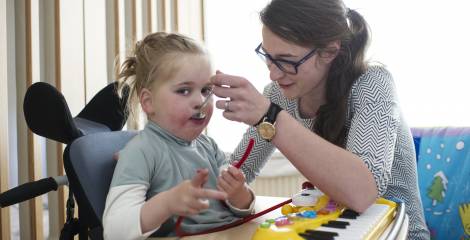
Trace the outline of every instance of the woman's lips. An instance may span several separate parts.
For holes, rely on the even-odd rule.
[[[280,88],[285,89],[286,89],[292,86],[293,84],[294,83],[288,84],[284,84],[278,83],[280,87]]]

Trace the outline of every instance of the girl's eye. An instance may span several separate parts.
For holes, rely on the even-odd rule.
[[[212,87],[204,87],[201,92],[203,96],[207,97],[211,92],[212,91]]]
[[[183,89],[178,89],[176,92],[179,94],[184,95],[188,95],[190,93],[190,89],[186,88],[181,88]]]

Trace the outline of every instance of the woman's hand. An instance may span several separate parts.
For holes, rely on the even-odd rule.
[[[209,189],[204,189],[203,186],[208,178],[208,169],[200,169],[197,173],[192,180],[186,180],[174,187],[168,191],[167,206],[171,214],[185,216],[197,214],[201,211],[209,207],[209,203],[208,198],[222,200],[226,200],[227,194],[223,192]]]
[[[221,170],[220,176],[218,177],[217,188],[221,191],[227,193],[227,198],[230,203],[237,208],[244,209],[248,208],[253,199],[253,197],[246,184],[245,185],[246,180],[244,175],[241,170],[236,168],[231,165],[226,169]]]
[[[270,104],[270,101],[260,93],[257,90],[247,79],[237,76],[229,75],[218,71],[211,79],[211,81],[214,85],[214,94],[221,98],[229,98],[224,100],[217,100],[215,106],[219,109],[224,109],[223,116],[227,119],[244,123],[249,125],[253,125],[259,122],[260,119],[264,116],[268,109]]]

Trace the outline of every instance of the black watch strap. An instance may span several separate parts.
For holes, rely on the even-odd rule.
[[[267,112],[263,117],[262,115],[261,119],[253,126],[258,126],[260,123],[264,121],[269,122],[273,124],[276,120],[277,116],[279,113],[279,112],[283,110],[280,106],[272,102],[271,102]]]
[[[270,106],[266,114],[266,120],[264,120],[273,124],[276,120],[277,116],[279,113],[279,112],[283,110],[280,106],[272,102],[271,102]]]

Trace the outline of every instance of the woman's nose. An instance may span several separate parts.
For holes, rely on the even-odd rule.
[[[270,72],[270,78],[272,81],[276,81],[283,77],[285,73],[278,68],[275,64],[271,62],[268,66],[268,68]]]

